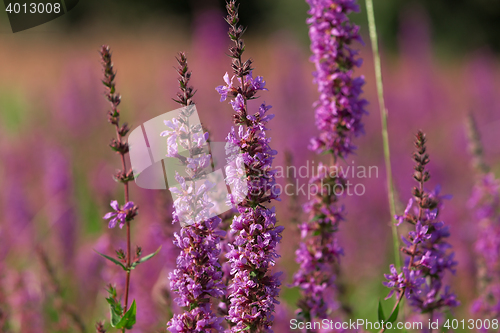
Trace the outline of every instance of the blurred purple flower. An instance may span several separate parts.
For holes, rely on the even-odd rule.
[[[358,33],[359,27],[351,23],[347,15],[359,10],[355,0],[307,0],[310,7],[308,20],[312,54],[311,59],[315,66],[314,81],[318,86],[319,99],[314,105],[315,109],[316,125],[320,133],[310,141],[309,149],[317,153],[331,153],[335,164],[341,158],[345,158],[355,150],[352,140],[364,132],[362,118],[367,113],[365,109],[366,101],[360,97],[364,81],[364,77],[354,77],[353,71],[363,63],[357,56],[358,52],[350,47],[354,41],[362,42]],[[344,250],[339,246],[335,235],[344,216],[343,209],[338,203],[340,197],[334,189],[338,186],[344,189],[348,183],[344,175],[330,174],[327,166],[320,164],[318,168],[318,175],[310,179],[310,185],[315,185],[319,192],[304,206],[304,210],[308,215],[308,219],[300,226],[302,242],[296,252],[296,260],[300,266],[294,277],[293,285],[301,288],[302,296],[298,304],[299,317],[305,321],[327,318],[328,312],[339,306],[331,295],[335,288],[334,282],[339,269],[340,258]]]
[[[343,250],[339,245],[336,237],[336,233],[340,222],[344,220],[343,209],[337,207],[339,196],[329,189],[338,186],[345,186],[345,177],[331,177],[324,165],[320,164],[317,170],[322,170],[317,176],[311,179],[310,183],[316,185],[319,189],[314,198],[304,205],[304,210],[310,219],[305,221],[300,225],[302,241],[296,251],[296,260],[300,266],[294,277],[293,284],[302,290],[302,297],[299,302],[299,316],[306,321],[318,318],[325,319],[329,310],[338,306],[331,296],[336,276],[335,272],[340,261],[340,257],[344,254]],[[328,303],[327,299],[332,299]]]
[[[77,232],[77,216],[74,205],[72,201],[73,193],[71,169],[70,161],[60,149],[52,148],[45,154],[45,165],[44,172],[45,190],[51,204],[51,208],[48,213],[52,224],[55,228],[62,246],[64,259],[65,264],[69,264],[74,255]]]
[[[99,117],[99,110],[103,109],[104,105],[100,97],[100,89],[94,83],[98,81],[99,73],[95,69],[92,63],[82,59],[73,59],[63,70],[64,76],[54,94],[53,108],[55,117],[58,122],[60,121],[69,128],[68,133],[72,136],[84,136],[92,133],[92,129],[97,124]]]
[[[318,153],[330,150],[335,156],[344,157],[356,149],[351,140],[364,132],[362,121],[362,116],[367,113],[365,109],[366,101],[360,97],[364,83],[364,77],[353,77],[353,70],[362,64],[362,60],[357,57],[358,52],[350,47],[354,41],[363,43],[359,34],[359,27],[349,21],[348,13],[360,11],[355,0],[307,0],[310,6],[309,15],[307,22],[310,26],[309,31],[312,52],[311,61],[315,64],[314,81],[318,86],[320,94],[319,100],[315,103],[316,111],[316,124],[320,132],[319,136],[312,139],[310,148]]]
[[[500,317],[500,191],[500,183],[491,172],[480,176],[478,181],[473,190],[472,195],[469,201],[469,206],[473,211],[476,219],[475,224],[479,226],[475,250],[478,260],[479,297],[475,301],[471,309],[472,313],[481,315],[482,317],[491,319]],[[483,330],[485,333],[489,330]]]

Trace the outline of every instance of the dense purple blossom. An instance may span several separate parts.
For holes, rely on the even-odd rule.
[[[188,85],[191,74],[188,69],[186,56],[182,53],[178,57],[181,92],[178,96],[178,102],[185,107],[180,112],[178,117],[164,123],[168,129],[159,135],[167,137],[168,152],[167,157],[176,157],[185,168],[185,176],[176,173],[175,178],[179,185],[169,188],[175,198],[174,204],[173,221],[181,223],[182,227],[179,233],[175,233],[174,243],[181,251],[177,258],[177,268],[169,274],[171,290],[176,293],[175,302],[186,310],[181,314],[177,314],[167,323],[167,328],[171,333],[206,332],[219,332],[223,330],[221,324],[224,318],[218,318],[211,309],[211,297],[220,298],[224,295],[224,286],[222,282],[222,271],[219,263],[220,249],[220,240],[226,233],[217,228],[221,220],[218,216],[210,216],[209,210],[212,205],[207,195],[213,185],[205,176],[210,162],[210,155],[205,153],[203,148],[208,138],[208,133],[204,133],[200,125],[190,123],[190,117],[196,112],[192,101],[193,89]],[[177,153],[180,146],[189,153],[188,158]]]
[[[359,33],[359,27],[349,21],[348,13],[360,11],[355,0],[307,0],[310,6],[308,22],[312,54],[311,59],[315,66],[314,81],[318,86],[320,94],[319,100],[315,103],[316,111],[316,124],[321,133],[312,139],[310,148],[319,153],[326,151],[331,151],[337,156],[345,156],[351,154],[355,148],[351,140],[364,132],[362,121],[362,116],[366,113],[365,106],[367,102],[360,97],[364,83],[364,77],[355,77],[353,72],[355,68],[361,66],[362,60],[357,57],[358,52],[351,47],[354,41],[362,42]]]
[[[402,237],[403,243],[402,252],[407,255],[400,273],[392,264],[390,268],[391,274],[385,276],[388,281],[383,284],[392,289],[387,298],[397,293],[400,300],[404,295],[408,300],[410,305],[422,313],[431,313],[439,311],[446,307],[454,307],[459,305],[455,295],[451,293],[449,287],[443,287],[443,281],[447,272],[454,272],[454,268],[457,264],[454,260],[454,253],[450,251],[451,245],[446,241],[450,234],[449,229],[439,218],[439,213],[443,206],[443,199],[448,198],[439,194],[439,188],[430,192],[424,189],[424,183],[428,181],[430,176],[425,166],[429,163],[429,157],[426,152],[425,136],[421,131],[417,135],[415,144],[417,152],[412,156],[416,163],[414,178],[420,185],[412,190],[415,198],[411,198],[403,216],[395,216],[399,223],[407,222],[415,229],[408,232],[408,237]]]
[[[469,203],[475,214],[475,224],[478,225],[478,232],[475,250],[478,260],[479,296],[474,302],[472,306],[472,312],[485,318],[491,319],[500,317],[500,191],[500,182],[496,180],[492,172],[481,176],[473,190]]]
[[[186,311],[178,315],[174,315],[173,319],[166,325],[170,332],[222,332],[221,324],[224,318],[216,318],[211,309],[210,297],[219,298],[223,296],[222,272],[218,259],[220,252],[218,245],[224,232],[216,229],[221,219],[214,217],[209,220],[196,223],[182,228],[180,232],[175,234],[174,244],[182,250],[177,258],[177,267],[169,276],[171,288],[179,296],[174,300],[180,307],[186,307]]]
[[[73,191],[71,169],[71,165],[69,160],[61,150],[54,148],[49,149],[45,160],[44,177],[46,195],[54,201],[49,213],[50,222],[56,227],[59,241],[62,246],[65,265],[69,265],[73,259],[75,252],[75,242],[77,234],[77,227],[78,219],[72,201]]]
[[[314,81],[318,86],[319,99],[315,104],[316,125],[320,134],[311,140],[310,149],[317,153],[330,152],[335,164],[341,158],[345,158],[354,151],[353,138],[363,133],[362,116],[367,113],[364,108],[367,102],[361,96],[364,77],[354,77],[354,69],[363,63],[357,56],[357,52],[350,47],[354,41],[362,42],[358,32],[359,28],[350,22],[347,15],[359,10],[355,0],[308,0],[310,7],[308,20],[312,54],[311,61],[315,64]],[[327,166],[320,164],[318,175],[310,180],[310,184],[316,186],[319,190],[310,202],[304,206],[304,210],[308,215],[308,219],[300,226],[302,242],[296,252],[296,261],[301,265],[294,277],[294,285],[302,289],[302,297],[299,303],[299,318],[308,321],[318,318],[327,318],[329,312],[339,307],[333,295],[336,289],[334,282],[339,269],[340,258],[344,250],[339,246],[335,234],[344,216],[343,208],[339,203],[339,194],[334,190],[336,187],[345,188],[347,181],[344,176],[329,174]]]
[[[296,252],[296,260],[300,266],[294,277],[294,285],[300,287],[303,296],[299,302],[299,317],[307,321],[317,318],[327,318],[329,311],[339,306],[332,296],[336,276],[335,272],[340,261],[340,257],[344,254],[343,250],[340,246],[335,235],[340,223],[343,219],[343,208],[338,206],[339,196],[331,189],[337,186],[345,186],[345,177],[330,175],[327,168],[320,164],[317,168],[323,172],[318,172],[317,176],[311,179],[310,183],[318,186],[319,190],[312,200],[304,205],[304,211],[308,214],[309,220],[304,221],[300,226],[302,241]]]
[[[280,283],[279,277],[281,273],[267,274],[269,269],[275,265],[275,261],[279,256],[275,250],[281,238],[282,226],[276,226],[276,217],[273,209],[268,209],[257,207],[234,217],[231,230],[236,233],[235,242],[229,245],[231,249],[227,254],[231,267],[231,274],[233,278],[230,287],[230,305],[228,318],[233,325],[232,332],[236,332],[247,327],[260,332],[272,332],[271,327],[274,320],[274,314],[275,304],[278,304],[279,289]]]
[[[275,181],[272,163],[277,151],[270,149],[270,139],[266,135],[266,123],[274,117],[266,113],[271,107],[263,103],[255,114],[248,114],[247,100],[253,99],[258,91],[265,90],[265,82],[262,77],[253,78],[251,70],[251,60],[242,61],[244,46],[241,36],[244,30],[238,24],[238,9],[234,0],[227,3],[228,16],[226,20],[230,24],[229,35],[235,45],[229,49],[233,60],[234,77],[230,79],[228,73],[224,75],[225,86],[215,88],[221,96],[221,101],[231,98],[230,103],[234,111],[234,123],[240,127],[233,127],[227,137],[226,153],[230,155],[226,169],[226,183],[234,184],[229,200],[240,214],[233,217],[230,232],[233,241],[228,245],[228,252],[226,256],[229,260],[232,279],[229,286],[229,306],[227,319],[230,325],[230,332],[238,332],[246,330],[253,332],[272,332],[275,307],[280,289],[279,273],[272,274],[270,271],[279,256],[276,249],[281,239],[282,226],[276,226],[277,221],[274,208],[268,208],[263,205],[279,199],[274,187]],[[235,156],[234,150],[239,150],[242,154]],[[243,183],[237,179],[249,179]],[[238,84],[234,85],[235,76]]]

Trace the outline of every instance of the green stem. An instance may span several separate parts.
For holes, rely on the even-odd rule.
[[[390,151],[388,129],[387,121],[388,115],[385,105],[383,91],[380,57],[378,47],[378,41],[372,0],[366,0],[366,5],[369,27],[370,36],[373,54],[376,82],[381,118],[383,143],[385,162],[387,177],[388,196],[390,209],[393,241],[395,256],[395,261],[396,267],[401,267],[401,261],[399,253],[399,239],[394,217],[396,215],[395,198],[392,175],[390,156]]]
[[[405,288],[401,289],[400,293],[392,310],[390,314],[387,318],[391,318],[399,304],[402,303],[404,294],[405,292]],[[384,327],[378,332],[380,333],[384,333],[386,329],[386,327]]]

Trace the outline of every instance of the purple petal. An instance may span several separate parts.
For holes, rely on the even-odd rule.
[[[119,209],[119,204],[117,200],[113,200],[112,202],[111,200],[110,206],[116,211],[120,210]]]

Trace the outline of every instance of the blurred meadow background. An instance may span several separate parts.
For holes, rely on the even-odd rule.
[[[178,108],[172,100],[178,90],[174,59],[178,51],[186,51],[190,65],[198,112],[213,141],[223,141],[232,124],[230,105],[220,102],[215,87],[224,83],[221,76],[230,71],[230,60],[226,55],[229,44],[222,1],[99,1],[82,1],[73,11],[50,23],[12,35],[6,14],[0,16],[0,330],[7,332],[92,332],[95,320],[108,319],[105,286],[111,281],[123,284],[123,274],[96,254],[93,249],[109,254],[124,246],[124,230],[108,228],[102,217],[109,209],[110,200],[121,196],[121,188],[111,177],[120,162],[107,145],[115,133],[106,120],[107,103],[104,99],[98,50],[101,44],[110,44],[117,73],[117,91],[122,94],[121,115],[133,128],[160,114]],[[500,3],[492,0],[432,1],[375,1],[375,12],[381,40],[383,74],[395,184],[398,195],[398,213],[402,213],[411,195],[413,136],[419,128],[427,132],[432,186],[441,185],[442,193],[454,195],[442,211],[442,219],[451,226],[451,239],[459,264],[451,282],[462,304],[452,313],[458,320],[471,318],[469,308],[476,295],[476,270],[473,249],[477,228],[468,204],[475,178],[468,149],[465,121],[469,113],[473,114],[482,138],[486,160],[498,177],[500,173],[500,34]],[[306,148],[315,130],[312,104],[318,96],[313,82],[306,22],[308,5],[302,0],[242,0],[240,9],[243,25],[248,26],[246,53],[254,59],[255,74],[264,76],[269,91],[261,94],[276,116],[269,131],[274,149],[279,153],[274,165],[300,167],[319,159]],[[346,197],[347,218],[338,234],[345,251],[340,279],[345,289],[344,297],[353,308],[352,318],[376,320],[377,304],[388,292],[381,282],[393,259],[380,121],[364,3],[360,3],[361,13],[351,16],[361,27],[365,46],[360,46],[364,64],[357,72],[365,77],[364,97],[369,101],[366,134],[357,140],[358,155],[346,165],[378,167],[378,177],[355,179],[367,189],[362,196]],[[167,275],[175,266],[176,249],[172,243],[172,234],[181,227],[171,223],[171,195],[166,191],[142,190],[131,183],[131,198],[141,209],[132,227],[132,241],[149,254],[162,244],[160,254],[132,272],[131,292],[138,304],[137,324],[132,332],[163,332],[173,309]],[[287,318],[292,318],[299,291],[288,286],[297,267],[293,254],[300,240],[296,222],[302,219],[300,204],[307,198],[284,196],[277,206],[279,224],[285,226],[278,269],[284,271],[280,307],[275,332],[288,332]],[[296,181],[280,178],[278,182]],[[304,185],[308,179],[298,179]]]

